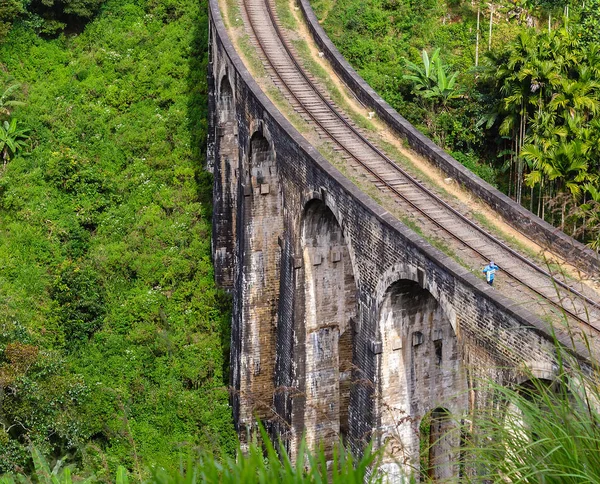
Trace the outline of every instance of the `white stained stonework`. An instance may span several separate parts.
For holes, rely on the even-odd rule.
[[[379,357],[378,408],[378,427],[375,431],[379,445],[385,447],[387,478],[390,482],[403,482],[399,476],[409,475],[419,468],[420,439],[430,437],[420,435],[420,424],[424,416],[439,408],[460,411],[465,395],[456,335],[452,327],[434,298],[414,281],[404,280],[393,284],[388,290],[380,311],[380,337],[383,351]],[[430,451],[431,464],[435,469],[431,477],[440,479],[454,472],[449,440],[441,435],[449,429],[431,425],[439,431]],[[427,440],[425,448],[431,443]]]
[[[242,363],[240,387],[242,389],[240,419],[246,426],[252,427],[255,423],[255,419],[267,420],[273,418],[272,405],[274,390],[274,384],[277,307],[279,295],[280,249],[278,241],[283,231],[283,223],[281,201],[278,185],[278,175],[272,146],[262,131],[257,131],[250,141],[249,164],[245,178],[244,208],[245,224],[245,254],[246,258],[242,291],[244,302],[242,325]],[[275,187],[271,190],[260,189],[266,185]]]
[[[324,444],[326,454],[330,456],[334,444],[344,437],[347,427],[349,395],[351,385],[352,339],[351,319],[356,313],[355,285],[348,253],[341,230],[331,211],[321,202],[314,202],[307,210],[303,232],[303,253],[305,281],[304,287],[305,315],[305,381],[304,426],[308,447],[313,450]]]

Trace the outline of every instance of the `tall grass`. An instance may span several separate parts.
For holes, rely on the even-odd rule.
[[[600,415],[599,411],[600,391],[596,378],[579,366],[569,367],[560,361],[559,370],[552,382],[531,377],[526,384],[510,388],[490,383],[488,391],[494,394],[495,406],[474,416],[472,437],[465,447],[471,469],[465,477],[464,482],[480,482],[484,480],[495,482],[544,483],[600,483]]]
[[[182,463],[178,471],[166,470],[160,467],[151,468],[150,478],[143,480],[148,483],[169,484],[220,483],[224,484],[251,483],[308,483],[357,484],[382,482],[382,477],[371,471],[378,467],[381,452],[373,452],[369,445],[361,458],[355,458],[341,445],[334,448],[333,461],[328,461],[323,450],[309,452],[303,442],[300,446],[297,457],[293,463],[284,452],[279,453],[269,439],[265,431],[261,428],[262,446],[255,443],[250,444],[246,452],[238,451],[235,458],[229,457],[217,459],[210,453],[203,452],[196,458],[190,457]],[[9,484],[37,482],[43,484],[70,484],[74,482],[98,482],[93,476],[82,477],[73,475],[70,467],[61,468],[60,463],[52,470],[37,448],[32,448],[32,455],[35,466],[35,476],[27,476],[23,474],[11,474],[0,477],[0,484]],[[113,480],[118,484],[127,484],[131,481],[137,481],[134,474],[129,475],[126,469],[120,465]]]
[[[443,465],[452,466],[459,471],[458,479],[451,482],[472,483],[575,484],[600,483],[600,384],[598,358],[594,341],[577,327],[569,325],[564,315],[565,320],[561,332],[567,331],[572,347],[565,347],[553,333],[555,348],[554,367],[542,379],[533,369],[521,368],[518,382],[511,385],[501,384],[490,379],[478,383],[476,389],[486,403],[470,409],[470,415],[452,415],[453,424],[447,435],[441,435],[438,441],[421,447],[421,481],[426,481],[438,471],[431,466],[427,468],[431,447],[444,442],[451,433],[460,430],[460,447],[449,449]],[[587,348],[587,354],[580,354],[581,348]]]
[[[187,469],[177,474],[156,472],[153,476],[153,481],[162,484],[178,484],[198,482],[241,483],[308,483],[357,484],[382,482],[381,477],[369,472],[372,468],[376,468],[381,453],[371,451],[369,446],[361,458],[356,459],[341,445],[334,448],[333,460],[328,462],[322,449],[313,453],[307,450],[303,442],[300,447],[296,460],[292,462],[284,452],[280,455],[263,431],[263,439],[266,444],[264,448],[254,444],[250,446],[247,453],[243,454],[239,451],[236,459],[228,458],[223,462],[216,461],[208,455],[203,455],[197,464],[188,461]]]
[[[474,483],[571,484],[600,483],[600,391],[597,383],[582,368],[570,369],[563,367],[552,382],[531,377],[525,384],[509,387],[489,382],[478,389],[491,396],[489,405],[472,413],[469,418],[454,415],[452,433],[460,429],[460,448],[449,449],[446,457],[439,460],[441,466],[454,468],[457,474],[448,482]],[[448,433],[435,442],[421,446],[421,468],[419,473],[421,482],[441,482],[431,477],[444,471],[435,468],[435,464],[428,462],[432,447],[448,437]]]

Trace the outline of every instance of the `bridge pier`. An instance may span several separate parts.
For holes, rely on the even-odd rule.
[[[279,300],[281,251],[279,242],[283,234],[282,202],[274,147],[267,130],[262,122],[257,122],[251,129],[239,182],[241,186],[238,210],[239,249],[237,290],[240,303],[239,313],[240,351],[236,356],[240,360],[239,377],[239,406],[240,410],[238,424],[242,435],[246,429],[254,428],[257,420],[267,423],[274,419],[273,405],[276,338]]]
[[[296,300],[296,332],[299,336],[296,353],[298,390],[300,395],[294,399],[294,417],[292,423],[295,435],[293,448],[297,448],[299,439],[305,436],[309,449],[323,445],[327,456],[331,459],[334,445],[341,441],[345,441],[348,435],[348,414],[351,387],[354,331],[352,324],[357,312],[356,289],[352,265],[341,228],[333,213],[322,200],[314,199],[307,204],[302,221],[300,241],[298,252],[301,256],[301,266],[297,271]]]
[[[387,450],[384,461],[387,471],[394,475],[418,469],[420,465],[420,449],[423,445],[420,429],[424,420],[438,409],[444,409],[456,418],[466,413],[468,409],[466,378],[462,366],[463,358],[457,336],[447,316],[440,305],[429,291],[421,286],[424,282],[422,277],[420,282],[409,279],[401,279],[388,286],[379,310],[379,335],[382,353],[378,354],[376,424],[374,432],[378,446],[385,446]],[[442,451],[436,440],[432,440],[431,458],[439,462],[441,454],[449,458],[448,451]],[[453,472],[441,464],[436,472],[443,475]],[[401,469],[394,469],[395,463],[402,463]]]
[[[212,164],[214,177],[213,196],[213,226],[212,249],[215,271],[215,279],[218,285],[229,291],[233,288],[234,274],[234,263],[236,236],[236,222],[237,216],[236,209],[238,197],[239,150],[237,136],[237,129],[234,94],[228,76],[224,75],[220,81],[217,97],[216,115],[211,117],[216,119],[216,124],[214,128],[214,153],[210,153],[215,159]]]

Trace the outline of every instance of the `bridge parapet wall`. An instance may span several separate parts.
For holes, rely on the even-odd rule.
[[[222,175],[218,142],[209,148],[219,189],[229,184],[229,193],[235,193],[235,207],[223,204],[218,227],[235,224],[235,229],[224,231],[236,235],[231,257],[215,257],[214,263],[231,265],[215,272],[232,274],[233,311],[231,353],[232,402],[235,420],[242,442],[258,416],[274,434],[280,434],[293,453],[303,433],[316,442],[339,433],[359,452],[372,437],[380,444],[387,440],[385,426],[391,422],[382,418],[385,403],[399,393],[403,394],[397,402],[417,427],[425,412],[441,408],[467,412],[475,400],[462,398],[479,377],[491,377],[499,383],[515,382],[526,364],[553,369],[556,349],[545,324],[495,291],[449,257],[432,247],[363,193],[329,163],[290,124],[262,92],[237,55],[224,27],[216,0],[210,0],[211,64],[209,68],[210,83],[218,90],[226,75],[235,107],[235,126],[218,126],[219,112],[211,113],[214,139],[228,134],[216,130],[231,129],[239,150],[230,177]],[[407,448],[418,448],[413,427],[403,432]],[[258,135],[265,137],[258,159],[252,152]],[[437,387],[445,381],[455,382],[442,392]],[[257,162],[267,171],[255,178]],[[216,91],[214,100],[229,98]],[[351,353],[351,368],[343,365]],[[322,411],[332,423],[323,424]]]
[[[542,247],[551,250],[569,262],[576,263],[583,272],[590,275],[600,273],[600,257],[593,251],[533,214],[474,174],[420,132],[385,101],[368,85],[350,65],[333,44],[319,23],[310,5],[309,0],[297,0],[315,41],[340,77],[363,104],[373,110],[378,116],[401,136],[407,140],[411,148],[428,159],[444,173],[455,180],[481,199],[502,216],[506,222],[527,236]]]

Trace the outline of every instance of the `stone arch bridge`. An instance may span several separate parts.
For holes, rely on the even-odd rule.
[[[358,452],[370,439],[389,444],[393,457],[412,460],[419,452],[419,421],[427,412],[465,414],[482,399],[473,382],[489,376],[501,383],[519,381],[525,366],[541,378],[551,379],[556,368],[554,344],[544,323],[495,291],[449,257],[432,247],[364,194],[331,165],[291,125],[262,92],[241,61],[229,39],[216,0],[210,0],[210,96],[209,164],[214,172],[213,251],[216,281],[233,294],[231,373],[233,415],[242,440],[259,418],[274,435],[280,435],[292,453],[303,434],[311,446],[322,442],[328,449],[340,437]],[[318,43],[355,93],[406,136],[413,146],[523,229],[571,259],[590,257],[586,251],[466,171],[399,117],[352,71],[323,34],[306,4],[301,2]]]

